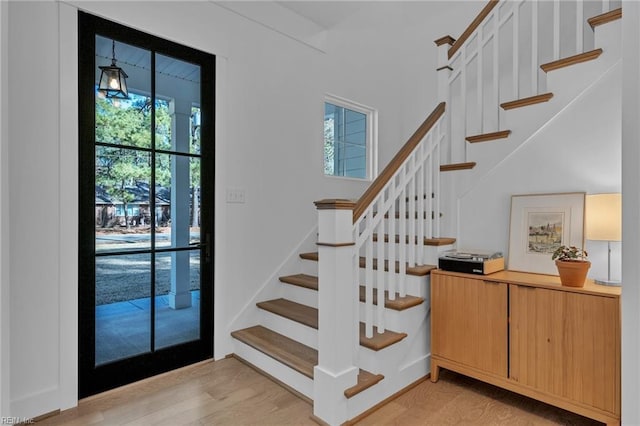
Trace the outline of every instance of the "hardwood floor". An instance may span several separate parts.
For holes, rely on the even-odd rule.
[[[161,425],[318,425],[311,420],[312,406],[237,359],[229,358],[215,362],[204,362],[82,400],[77,407],[41,421],[42,425]],[[439,383],[423,382],[356,423],[358,425],[502,425],[595,425],[599,423],[448,371],[442,371]]]

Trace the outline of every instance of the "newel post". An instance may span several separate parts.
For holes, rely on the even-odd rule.
[[[354,264],[355,248],[353,229],[353,210],[356,202],[348,200],[331,200],[315,201],[318,212],[318,277],[319,281],[318,296],[319,325],[318,330],[318,364],[314,369],[314,415],[330,425],[341,424],[348,420],[347,401],[343,391],[357,383],[358,368],[355,366],[357,329],[357,316],[355,296],[357,287]]]
[[[455,39],[447,35],[434,41],[437,46],[437,52],[438,58],[437,62],[438,88],[438,101],[447,103],[447,111],[444,119],[445,127],[445,132],[444,149],[441,150],[441,163],[445,164],[453,162],[453,149],[451,137],[451,116],[452,112],[451,108],[449,79],[453,70],[449,63],[449,58],[448,53],[452,45],[455,43]]]

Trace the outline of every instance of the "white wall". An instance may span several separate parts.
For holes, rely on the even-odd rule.
[[[327,36],[327,51],[329,55],[327,86],[330,92],[379,109],[379,171],[383,168],[437,105],[437,52],[434,40],[446,35],[459,36],[484,6],[485,2],[471,1],[443,2],[439,1],[388,2],[372,2],[331,29]]]
[[[60,329],[59,324],[60,283],[58,275],[62,259],[73,254],[60,252],[58,244],[59,231],[59,143],[58,36],[57,3],[49,2],[9,3],[8,96],[8,123],[9,234],[11,254],[9,268],[11,324],[9,340],[11,361],[10,394],[12,413],[28,415],[47,412],[57,408],[56,396],[59,390]],[[52,72],[42,72],[45,67]]]
[[[10,303],[9,294],[9,266],[8,201],[8,98],[6,94],[8,87],[8,60],[7,56],[8,50],[8,4],[0,1],[0,416],[9,411],[9,391],[10,375],[9,350],[10,322],[9,307]]]
[[[623,272],[622,317],[622,423],[626,425],[640,425],[640,406],[637,399],[640,394],[640,369],[637,364],[640,357],[640,341],[639,337],[640,323],[640,261],[640,218],[638,213],[640,209],[640,170],[637,166],[640,162],[640,147],[638,143],[640,132],[640,82],[638,78],[640,71],[640,3],[627,1],[624,4],[623,29],[623,79],[622,114],[623,220]]]
[[[77,200],[77,33],[75,15],[78,8],[108,19],[218,55],[217,95],[215,282],[215,357],[221,357],[230,352],[230,341],[225,326],[317,222],[312,201],[327,197],[355,197],[365,189],[363,183],[322,177],[322,134],[323,94],[332,92],[380,109],[381,167],[435,105],[435,82],[435,47],[432,42],[446,32],[461,31],[482,6],[474,2],[472,10],[459,3],[449,3],[455,12],[440,17],[428,13],[430,5],[384,4],[371,3],[372,10],[355,17],[359,29],[338,34],[325,53],[208,2],[126,2],[65,1],[2,2],[3,44],[3,78],[10,77],[0,88],[3,96],[2,125],[0,230],[2,236],[1,269],[1,399],[12,402],[8,411],[3,407],[2,415],[33,416],[75,404],[77,388],[77,286]],[[225,188],[243,188],[246,192],[246,204],[226,204]],[[11,324],[5,302],[10,293]],[[11,364],[4,351],[10,347]],[[425,13],[423,23],[416,13]],[[460,18],[463,11],[470,19]]]

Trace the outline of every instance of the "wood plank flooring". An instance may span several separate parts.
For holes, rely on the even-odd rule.
[[[253,369],[233,358],[201,363],[88,398],[80,401],[79,406],[38,422],[43,425],[173,425],[318,425],[311,420],[312,406]],[[424,381],[359,421],[356,425],[598,425],[585,418],[445,370],[438,383]]]

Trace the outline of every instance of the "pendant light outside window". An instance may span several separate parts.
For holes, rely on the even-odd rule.
[[[115,50],[115,42],[113,39],[112,44],[112,62],[110,66],[99,66],[101,73],[98,90],[105,95],[106,98],[129,99],[126,81],[127,75],[121,68],[116,65]]]

